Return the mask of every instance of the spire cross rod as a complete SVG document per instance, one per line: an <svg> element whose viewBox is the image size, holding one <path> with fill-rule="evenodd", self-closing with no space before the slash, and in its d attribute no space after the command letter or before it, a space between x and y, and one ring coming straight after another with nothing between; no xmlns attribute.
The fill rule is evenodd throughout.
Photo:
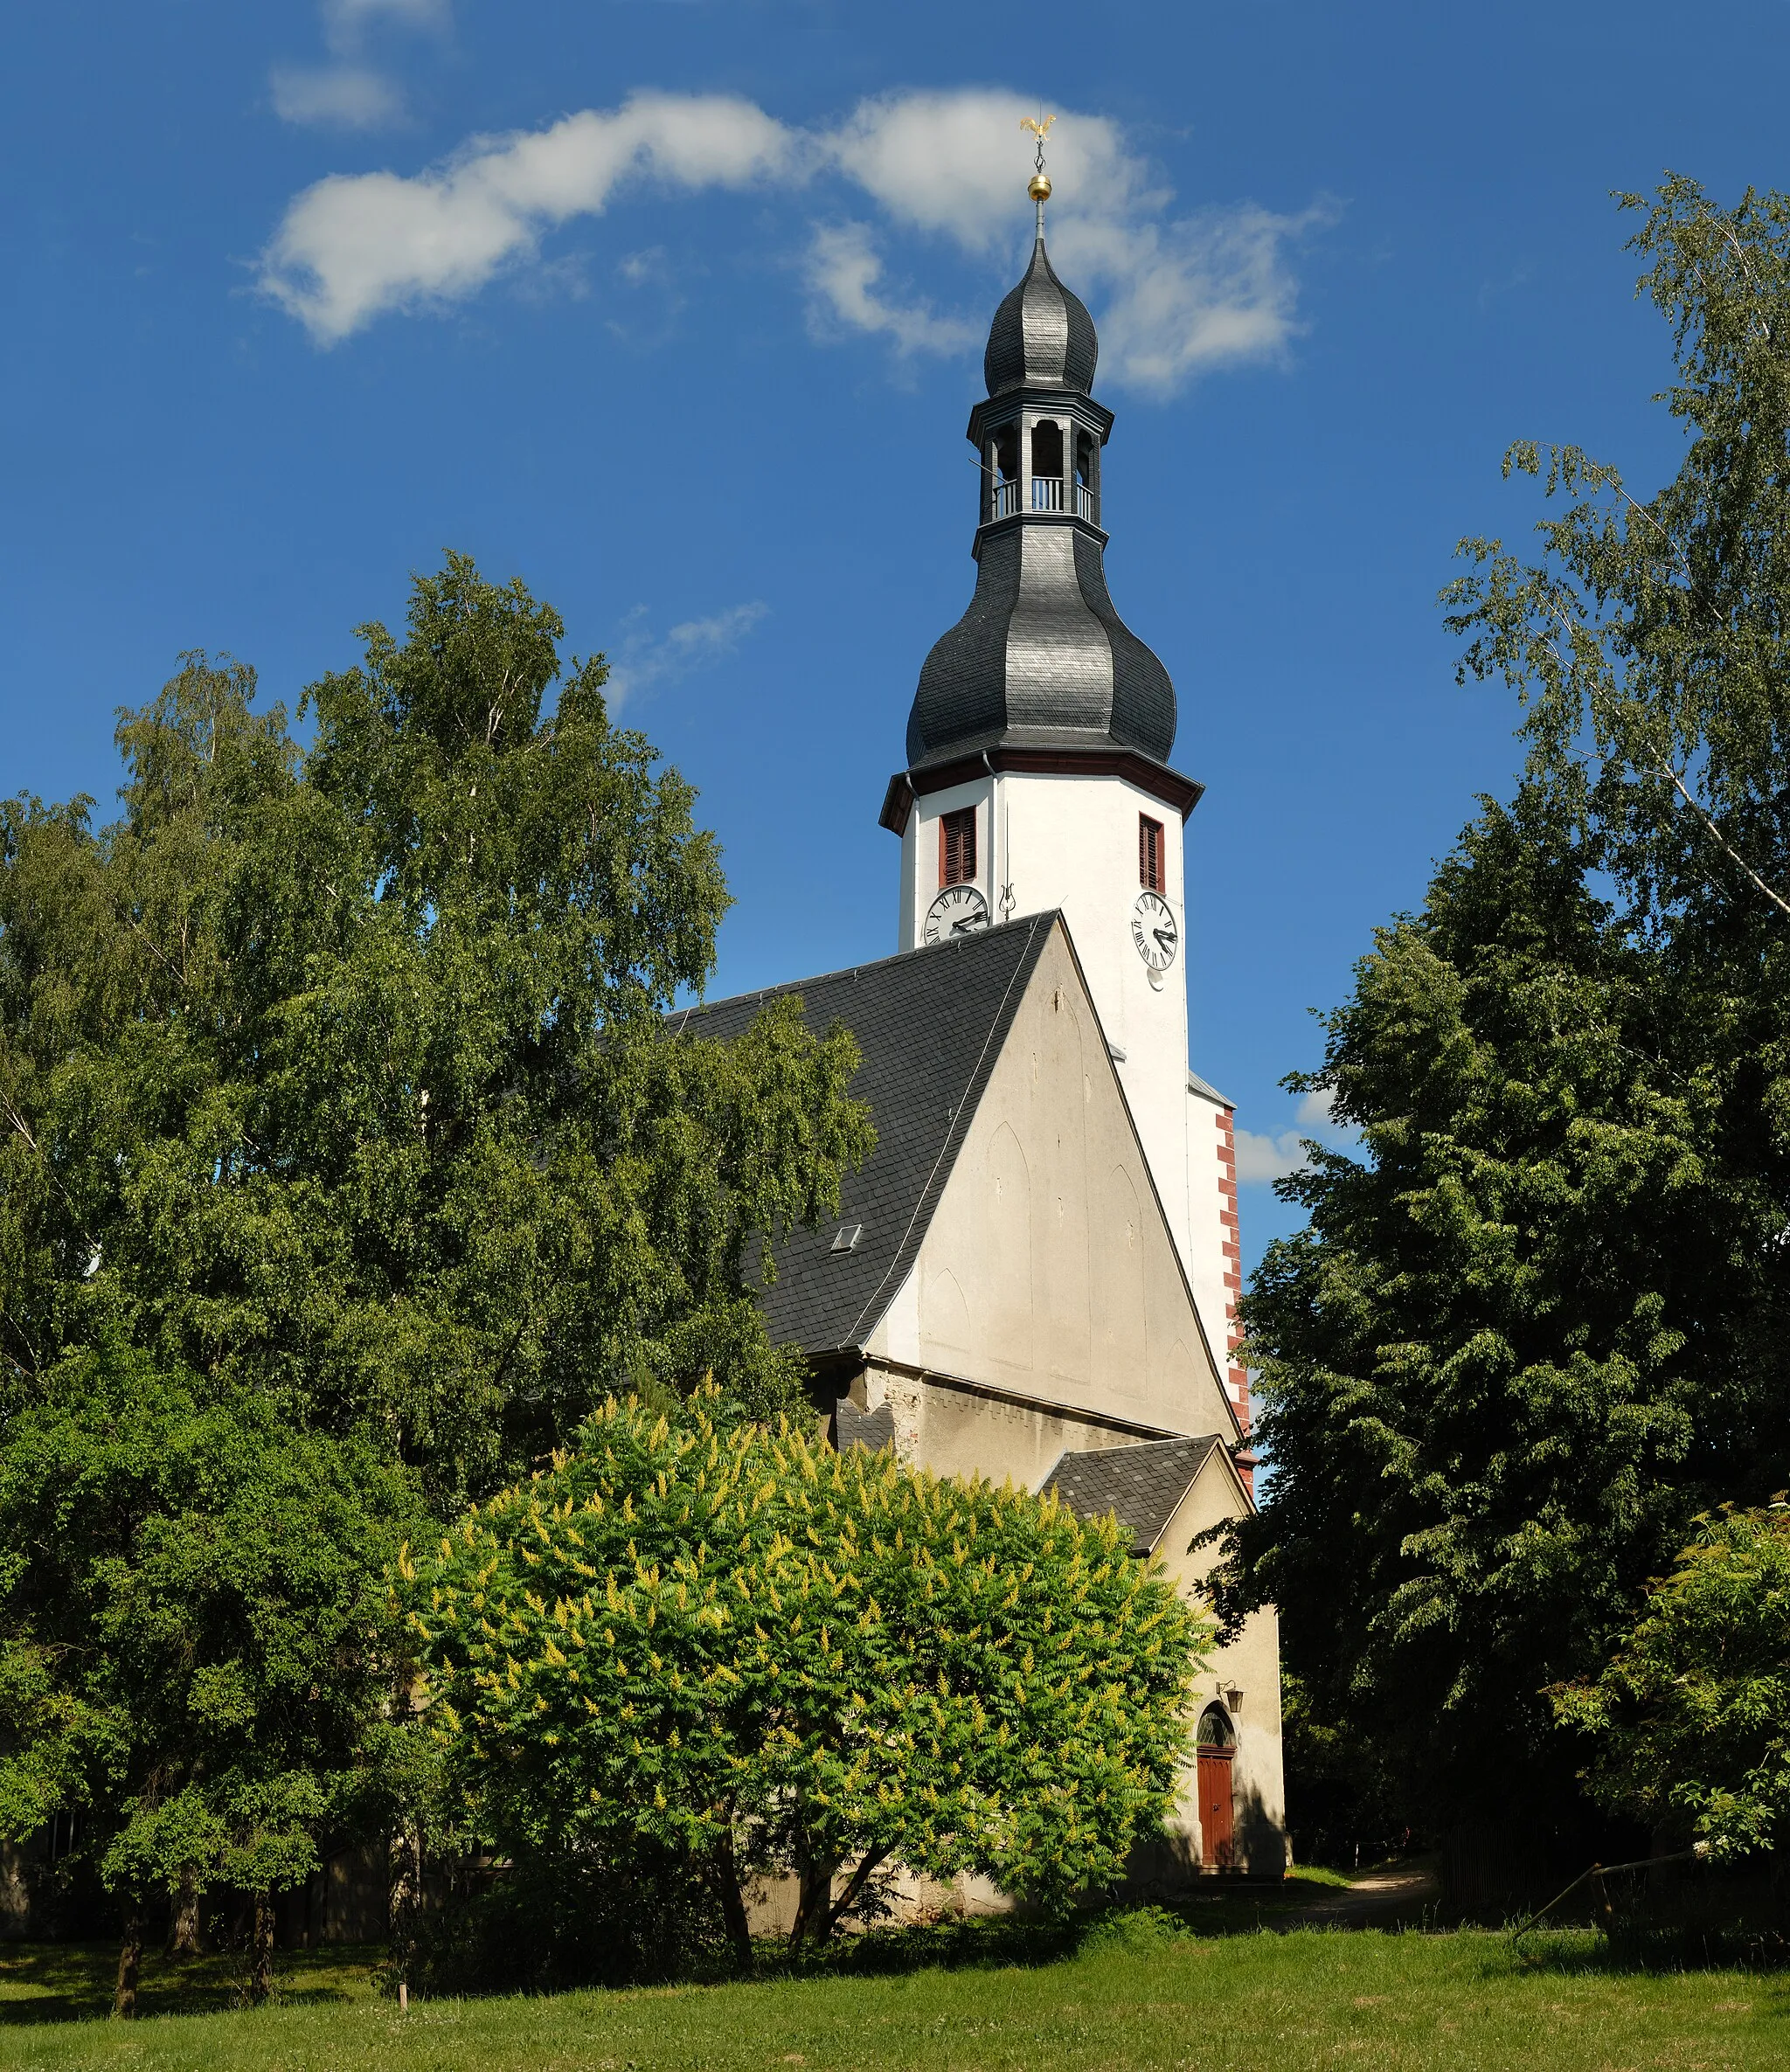
<svg viewBox="0 0 1790 2072"><path fill-rule="evenodd" d="M1057 117L1053 114L1041 114L1037 117L1021 118L1021 129L1032 133L1036 140L1035 172L1027 190L1037 205L1037 239L1041 243L1044 237L1044 204L1051 191L1051 184L1045 170L1045 140Z"/></svg>

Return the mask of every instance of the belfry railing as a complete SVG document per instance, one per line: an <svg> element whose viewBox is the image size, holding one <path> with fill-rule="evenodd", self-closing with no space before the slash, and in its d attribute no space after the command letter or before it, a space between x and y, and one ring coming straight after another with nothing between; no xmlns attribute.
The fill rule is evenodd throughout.
<svg viewBox="0 0 1790 2072"><path fill-rule="evenodd" d="M1036 511L1061 511L1071 508L1076 516L1095 523L1095 500L1092 489L1080 482L1067 484L1055 477L1034 477L1031 482L1030 508ZM1016 478L996 482L992 486L990 519L1001 519L1018 514L1024 506L1023 501L1023 483Z"/></svg>

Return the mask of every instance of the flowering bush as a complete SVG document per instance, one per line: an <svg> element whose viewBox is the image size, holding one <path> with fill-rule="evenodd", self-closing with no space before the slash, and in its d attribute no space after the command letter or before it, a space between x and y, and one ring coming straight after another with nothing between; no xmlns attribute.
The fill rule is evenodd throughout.
<svg viewBox="0 0 1790 2072"><path fill-rule="evenodd" d="M797 1870L804 1893L795 1933L822 1936L859 1904L879 1867L894 1863L940 1878L975 1871L1016 1895L1050 1902L1111 1880L1171 1804L1184 1748L1187 1694L1204 1629L1169 1585L1134 1559L1121 1528L1008 1486L935 1479L859 1447L839 1455L791 1425L726 1422L721 1397L708 1390L673 1417L611 1400L550 1468L470 1513L431 1560L406 1563L433 1722L472 1820L506 1850L580 1849L625 1863L632 1849L671 1854L697 1869L718 1900L739 1958L750 1960L741 1882L760 1869Z"/></svg>

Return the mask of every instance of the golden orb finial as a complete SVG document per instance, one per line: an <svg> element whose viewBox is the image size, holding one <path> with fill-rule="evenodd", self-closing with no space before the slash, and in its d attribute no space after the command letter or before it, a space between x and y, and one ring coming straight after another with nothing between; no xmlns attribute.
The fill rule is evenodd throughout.
<svg viewBox="0 0 1790 2072"><path fill-rule="evenodd" d="M1020 127L1036 139L1035 173L1028 186L1028 194L1040 207L1051 193L1051 183L1044 170L1044 143L1056 116L1041 113L1037 118L1021 118ZM1041 227L1043 219L1040 212L1039 222Z"/></svg>

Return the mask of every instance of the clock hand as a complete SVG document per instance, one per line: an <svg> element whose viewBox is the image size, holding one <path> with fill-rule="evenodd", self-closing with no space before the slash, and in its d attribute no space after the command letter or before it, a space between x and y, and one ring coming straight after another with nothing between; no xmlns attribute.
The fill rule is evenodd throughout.
<svg viewBox="0 0 1790 2072"><path fill-rule="evenodd" d="M955 934L973 930L983 925L984 917L978 915L972 915L954 923L952 928L952 933Z"/></svg>
<svg viewBox="0 0 1790 2072"><path fill-rule="evenodd" d="M1152 931L1158 946L1165 951L1171 950L1176 939L1173 931L1158 928Z"/></svg>

